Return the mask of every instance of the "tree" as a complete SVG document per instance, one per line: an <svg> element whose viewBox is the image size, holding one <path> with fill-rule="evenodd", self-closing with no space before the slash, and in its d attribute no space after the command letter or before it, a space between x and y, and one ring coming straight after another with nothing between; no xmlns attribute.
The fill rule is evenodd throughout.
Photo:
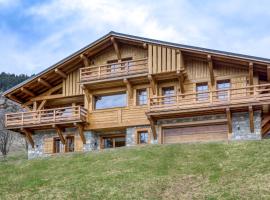
<svg viewBox="0 0 270 200"><path fill-rule="evenodd" d="M3 97L2 98L0 93L0 150L2 154L4 157L9 153L10 147L12 144L14 140L15 136L13 132L6 129L5 128L5 113L10 112L14 112L19 110L19 106L15 104Z"/></svg>

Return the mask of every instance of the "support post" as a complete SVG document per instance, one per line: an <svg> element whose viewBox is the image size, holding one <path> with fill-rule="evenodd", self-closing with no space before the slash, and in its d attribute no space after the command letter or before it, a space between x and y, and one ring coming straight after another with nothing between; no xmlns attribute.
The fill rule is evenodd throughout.
<svg viewBox="0 0 270 200"><path fill-rule="evenodd" d="M56 131L63 145L67 144L66 143L65 139L63 135L63 131L62 128L58 127L60 126L55 126Z"/></svg>
<svg viewBox="0 0 270 200"><path fill-rule="evenodd" d="M124 82L126 85L129 96L130 99L133 98L133 91L132 86L130 82L126 77L124 80Z"/></svg>
<svg viewBox="0 0 270 200"><path fill-rule="evenodd" d="M31 146L33 149L34 147L34 141L32 137L32 133L27 129L23 128L21 130L25 135L28 142Z"/></svg>
<svg viewBox="0 0 270 200"><path fill-rule="evenodd" d="M215 85L215 81L213 67L213 63L211 55L207 55L208 64L209 74L210 74L211 86L214 86Z"/></svg>
<svg viewBox="0 0 270 200"><path fill-rule="evenodd" d="M148 80L150 81L150 85L152 90L152 94L155 95L156 93L157 84L155 80L152 75L148 75Z"/></svg>
<svg viewBox="0 0 270 200"><path fill-rule="evenodd" d="M75 124L75 125L78 129L79 134L84 145L85 143L86 145L86 139L84 133L84 128L82 124L76 123Z"/></svg>
<svg viewBox="0 0 270 200"><path fill-rule="evenodd" d="M227 121L228 125L228 132L230 136L232 133L232 117L231 113L230 108L226 108Z"/></svg>
<svg viewBox="0 0 270 200"><path fill-rule="evenodd" d="M154 121L152 117L151 116L147 116L148 119L150 123L151 131L152 129L153 138L156 139L157 138L157 134Z"/></svg>

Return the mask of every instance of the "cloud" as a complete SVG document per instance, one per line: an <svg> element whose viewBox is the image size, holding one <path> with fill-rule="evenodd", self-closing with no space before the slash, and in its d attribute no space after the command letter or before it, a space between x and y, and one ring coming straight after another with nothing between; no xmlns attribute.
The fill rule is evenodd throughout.
<svg viewBox="0 0 270 200"><path fill-rule="evenodd" d="M54 0L52 1L38 1L14 11L18 16L23 16L24 23L13 24L9 27L4 26L0 26L0 40L1 44L9 44L4 46L0 46L0 54L7 59L1 59L0 64L0 68L6 71L21 73L25 72L29 74L38 72L98 38L112 30L135 35L198 46L249 54L259 56L270 57L270 53L268 50L270 43L269 32L268 28L270 24L268 21L269 14L265 11L270 5L266 0L259 4L251 0L248 6L245 0L211 1L207 0L202 2L197 0L191 1L186 0L150 1L146 1L94 0ZM0 4L6 1L0 0Z"/></svg>

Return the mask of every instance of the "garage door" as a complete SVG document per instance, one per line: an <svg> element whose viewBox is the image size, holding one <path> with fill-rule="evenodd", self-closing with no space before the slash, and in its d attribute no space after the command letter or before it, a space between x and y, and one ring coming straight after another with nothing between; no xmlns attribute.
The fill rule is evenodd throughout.
<svg viewBox="0 0 270 200"><path fill-rule="evenodd" d="M163 128L163 138L164 138L163 142L167 144L174 143L192 142L203 141L212 141L227 140L227 132L228 132L226 123L221 125L204 125L189 127L181 127L167 128Z"/></svg>

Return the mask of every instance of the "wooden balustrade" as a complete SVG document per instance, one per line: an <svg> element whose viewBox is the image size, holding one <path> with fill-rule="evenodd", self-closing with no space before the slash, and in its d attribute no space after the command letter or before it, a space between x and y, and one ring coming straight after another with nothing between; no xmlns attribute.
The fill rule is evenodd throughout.
<svg viewBox="0 0 270 200"><path fill-rule="evenodd" d="M149 110L152 111L160 110L179 109L189 109L205 107L211 106L228 105L234 105L248 103L259 103L265 101L270 101L270 84L260 84L262 85L247 86L245 87L217 90L201 92L196 92L166 96L161 96L153 97L149 99Z"/></svg>
<svg viewBox="0 0 270 200"><path fill-rule="evenodd" d="M144 59L139 59L121 62L109 64L98 66L93 66L82 68L80 70L80 82L83 83L95 80L112 78L125 76L141 74L146 73L148 72L147 59L148 58L142 58Z"/></svg>
<svg viewBox="0 0 270 200"><path fill-rule="evenodd" d="M53 109L47 109L34 111L26 112L10 113L6 114L5 119L5 125L7 128L18 127L29 127L38 125L46 125L64 123L78 122L82 121L82 122L86 121L87 115L87 110L84 108L80 106L74 106L70 107L65 107Z"/></svg>

